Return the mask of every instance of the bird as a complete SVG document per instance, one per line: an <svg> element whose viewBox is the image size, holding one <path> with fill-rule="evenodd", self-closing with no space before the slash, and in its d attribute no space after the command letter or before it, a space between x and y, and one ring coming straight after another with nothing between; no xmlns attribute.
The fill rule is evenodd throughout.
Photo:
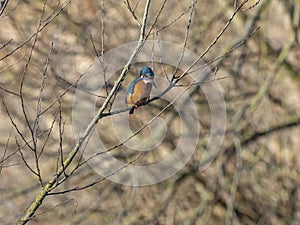
<svg viewBox="0 0 300 225"><path fill-rule="evenodd" d="M140 71L139 77L132 81L128 86L126 95L125 102L129 106L135 106L130 109L129 114L133 114L134 113L134 109L138 107L139 105L144 103L149 99L152 88L152 86L156 87L155 83L154 82L154 73L150 67L144 66Z"/></svg>

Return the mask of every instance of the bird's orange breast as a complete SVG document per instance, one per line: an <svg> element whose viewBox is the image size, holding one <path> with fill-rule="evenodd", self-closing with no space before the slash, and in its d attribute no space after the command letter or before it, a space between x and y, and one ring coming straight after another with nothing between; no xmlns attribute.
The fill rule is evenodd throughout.
<svg viewBox="0 0 300 225"><path fill-rule="evenodd" d="M152 83L150 82L139 81L136 85L135 84L134 90L132 94L128 96L127 101L128 104L130 105L134 105L141 102L142 101L147 99L148 98L149 98L152 87Z"/></svg>

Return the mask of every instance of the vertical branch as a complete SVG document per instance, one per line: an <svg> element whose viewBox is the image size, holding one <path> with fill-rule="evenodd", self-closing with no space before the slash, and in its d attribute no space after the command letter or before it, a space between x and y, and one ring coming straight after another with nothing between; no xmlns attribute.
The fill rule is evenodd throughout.
<svg viewBox="0 0 300 225"><path fill-rule="evenodd" d="M187 25L186 30L185 38L184 39L182 52L179 60L174 72L171 80L173 81L176 77L176 75L178 71L180 65L183 59L185 51L185 49L187 42L189 34L191 22L192 22L192 18L194 10L195 3L194 0L192 0L192 6L190 10L190 13Z"/></svg>
<svg viewBox="0 0 300 225"><path fill-rule="evenodd" d="M150 28L149 28L147 33L146 36L147 38L150 34L151 36L151 32L156 26L156 24L168 0L164 0L164 1L161 6L159 11L156 16L153 23L152 24ZM155 34L153 31L152 36L153 34L152 43L153 43L152 46L152 53L151 51L152 55L151 54L152 62L152 69L154 69L154 40Z"/></svg>
<svg viewBox="0 0 300 225"><path fill-rule="evenodd" d="M103 63L104 49L104 42L105 26L104 22L105 16L105 8L104 1L106 0L102 0L101 9L101 60ZM106 95L108 95L108 85L106 77L106 68L105 70L104 65L102 62L103 70L105 87Z"/></svg>
<svg viewBox="0 0 300 225"><path fill-rule="evenodd" d="M67 176L67 175L65 171L64 164L63 147L63 142L64 124L62 122L62 111L61 100L59 100L59 115L58 120L59 136L59 141L58 158L57 165L60 165L63 169L63 171L66 178ZM59 168L59 167L60 166L56 167Z"/></svg>
<svg viewBox="0 0 300 225"><path fill-rule="evenodd" d="M151 54L151 58L152 68L154 71L154 49L155 45L154 34L151 36L153 36L152 39L152 43Z"/></svg>
<svg viewBox="0 0 300 225"><path fill-rule="evenodd" d="M41 186L43 186L43 183L40 169L39 162L39 155L40 155L37 151L37 138L39 131L39 124L41 113L41 109L43 94L44 89L45 85L46 78L47 76L47 72L49 64L49 60L53 49L53 42L52 42L48 56L47 56L42 77L42 80L40 88L39 95L37 102L36 116L32 130L33 130L33 143L35 151L34 152L35 162L38 176Z"/></svg>
<svg viewBox="0 0 300 225"><path fill-rule="evenodd" d="M0 175L1 173L3 168L3 164L5 160L5 158L7 151L11 136L12 132L12 127L9 133L9 135L7 139L3 153L0 159Z"/></svg>
<svg viewBox="0 0 300 225"><path fill-rule="evenodd" d="M58 113L58 112L57 110L53 118L50 128L48 129L49 131L47 133L46 138L41 148L41 151L39 152L38 159L40 158L43 153L47 143L53 130L54 125L56 120L56 117Z"/></svg>
<svg viewBox="0 0 300 225"><path fill-rule="evenodd" d="M242 172L243 164L241 154L242 148L241 141L239 135L235 134L234 133L233 139L235 147L236 155L236 171L234 175L233 180L231 184L230 192L230 196L227 202L227 210L226 221L226 225L230 225L234 223L233 218L234 220L234 205L237 189Z"/></svg>
<svg viewBox="0 0 300 225"><path fill-rule="evenodd" d="M42 18L45 12L45 8L47 0L45 0L44 3L38 26L35 34L33 43L30 50L29 56L22 75L21 80L20 87L19 91L21 104L22 112L24 116L26 123L31 132L32 138L34 141L34 132L29 121L25 107L25 103L23 93L23 88L29 65L31 61L33 53L33 51L36 45L38 38L39 30L41 29L42 25ZM33 149L35 149L36 146L34 146ZM35 145L35 141L34 144Z"/></svg>
<svg viewBox="0 0 300 225"><path fill-rule="evenodd" d="M149 9L151 0L147 0L146 6L144 12L142 24L141 28L140 37L140 44L143 44L144 40L145 42L145 37L146 25L148 17Z"/></svg>
<svg viewBox="0 0 300 225"><path fill-rule="evenodd" d="M273 81L276 77L281 66L288 55L288 54L290 51L290 50L294 45L296 41L294 34L288 41L285 45L281 51L274 64L276 64L275 65L271 73L267 78L263 85L260 88L257 93L253 98L250 103L250 109L253 110L254 108L258 106L258 105L265 95L269 88L269 87Z"/></svg>
<svg viewBox="0 0 300 225"><path fill-rule="evenodd" d="M104 67L103 60L104 48L103 46L100 55L98 51L96 48L94 40L91 31L90 33L90 37L94 51L96 54L98 60L103 70L103 74L104 74L103 76L105 88L106 94L107 97L108 93L108 83L106 77L106 68ZM103 38L102 41L103 42ZM101 43L103 44L105 43ZM86 90L85 92L87 92Z"/></svg>
<svg viewBox="0 0 300 225"><path fill-rule="evenodd" d="M157 43L159 51L159 59L162 71L165 77L169 82L170 84L171 82L171 81L168 76L165 70L164 64L162 62L162 51L160 43L160 38L158 33L156 29L155 35L156 33L157 39Z"/></svg>

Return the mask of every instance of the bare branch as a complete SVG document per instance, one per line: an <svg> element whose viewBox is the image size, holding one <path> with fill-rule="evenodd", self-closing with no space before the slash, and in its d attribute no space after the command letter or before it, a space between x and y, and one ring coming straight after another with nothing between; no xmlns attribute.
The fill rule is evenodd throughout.
<svg viewBox="0 0 300 225"><path fill-rule="evenodd" d="M86 189L91 187L105 180L123 170L129 166L133 164L139 160L139 159L145 154L141 153L133 160L132 160L122 167L117 170L114 171L108 175L89 184L85 185L81 187L77 187L70 189L58 192L52 192L47 195L53 195L64 194L70 192L78 191Z"/></svg>
<svg viewBox="0 0 300 225"><path fill-rule="evenodd" d="M66 177L67 177L67 175L65 171L64 164L63 147L63 143L64 123L62 121L62 114L61 101L59 101L59 116L58 120L59 130L59 141L58 158L61 160L57 161L57 165L59 165L63 168L63 172Z"/></svg>
<svg viewBox="0 0 300 225"><path fill-rule="evenodd" d="M161 14L168 0L164 0L164 2L163 2L161 7L160 8L160 9L155 18L154 21L149 29L147 34L146 37L148 37L151 33L151 32L156 25L157 22L159 17L160 17Z"/></svg>
<svg viewBox="0 0 300 225"><path fill-rule="evenodd" d="M34 146L33 147L34 151L36 151L36 143L34 131L32 127L31 126L25 107L25 103L23 93L23 88L25 80L25 76L26 77L29 64L30 64L33 53L33 51L36 45L38 37L38 31L40 30L42 23L42 18L45 12L46 1L45 0L43 7L41 15L39 21L36 34L32 45L30 51L28 59L24 69L23 72L21 79L19 92L20 96L21 106L23 114L24 117L28 128L30 129L32 136Z"/></svg>
<svg viewBox="0 0 300 225"><path fill-rule="evenodd" d="M181 55L177 65L176 66L175 71L173 73L171 80L172 82L176 77L176 75L178 71L180 65L183 59L184 55L187 42L189 34L191 22L192 22L192 18L194 10L195 3L194 0L192 0L192 6L190 10L190 13L189 18L187 24L185 36L183 43L183 46Z"/></svg>
<svg viewBox="0 0 300 225"><path fill-rule="evenodd" d="M55 100L47 107L39 114L41 115L43 114L52 108L59 100L63 98L63 96L69 92L73 87L76 87L76 83L86 74L84 73L82 73L73 83L69 85L69 87L64 90L60 95L61 96L58 96L56 100ZM89 69L92 65L91 65L87 68ZM94 94L92 93L88 93L92 95ZM102 97L100 96L96 95L98 96L96 97Z"/></svg>
<svg viewBox="0 0 300 225"><path fill-rule="evenodd" d="M157 28L157 31L156 29L155 33L159 33L160 31L164 30L169 27L173 25L174 24L186 14L188 13L193 6L191 4L187 9L180 14L173 20L164 26L160 27L162 28ZM197 2L198 1L195 1L195 5ZM151 34L150 32L149 35Z"/></svg>
<svg viewBox="0 0 300 225"><path fill-rule="evenodd" d="M53 118L50 128L49 127L48 132L45 140L41 148L41 151L39 153L38 158L37 156L38 160L39 160L43 153L45 149L46 145L47 144L51 134L53 130L54 125L56 120L56 118L59 112L59 110L57 110L54 115Z"/></svg>
<svg viewBox="0 0 300 225"><path fill-rule="evenodd" d="M105 87L106 95L108 95L108 83L106 77L106 72L105 72L107 68L104 68L103 60L104 48L104 47L102 47L101 54L101 56L98 52L95 45L92 34L90 32L90 37L93 47L94 50L96 54L98 60L101 66L102 66L103 74L104 83ZM106 96L102 96L96 95L96 97L105 98L106 98ZM104 35L102 38L102 45L104 46ZM83 90L84 92L89 93L88 91ZM78 89L82 90L82 88L78 87ZM95 94L92 94L91 92L91 94L95 96Z"/></svg>
<svg viewBox="0 0 300 225"><path fill-rule="evenodd" d="M3 91L16 96L19 97L21 96L17 93L4 88L5 87L1 87L0 85L0 89L3 90Z"/></svg>
<svg viewBox="0 0 300 225"><path fill-rule="evenodd" d="M19 150L19 152L23 161L26 166L31 172L32 173L38 177L39 177L39 175L36 171L35 172L33 168L31 168L31 167L26 160L23 154L20 146L16 138L15 140Z"/></svg>
<svg viewBox="0 0 300 225"><path fill-rule="evenodd" d="M5 103L3 97L2 99L2 103L4 107L7 114L8 115L11 122L14 127L19 135L25 143L27 147L33 151L34 149L25 138L23 134L19 129L17 125L13 119Z"/></svg>
<svg viewBox="0 0 300 225"><path fill-rule="evenodd" d="M244 12L252 9L256 7L260 2L260 0L257 0L254 4L245 9L241 10Z"/></svg>
<svg viewBox="0 0 300 225"><path fill-rule="evenodd" d="M3 168L3 164L5 160L5 157L7 160L6 155L7 151L11 136L12 132L12 128L9 133L9 135L7 139L5 147L3 153L1 157L0 164L0 175L1 173Z"/></svg>
<svg viewBox="0 0 300 225"><path fill-rule="evenodd" d="M124 2L125 4L126 5L129 12L130 12L134 19L141 28L142 25L139 20L135 14L135 10L133 9L132 8L129 2L129 0L123 0L123 4Z"/></svg>
<svg viewBox="0 0 300 225"><path fill-rule="evenodd" d="M1 41L2 46L0 47L0 51L1 50L7 46L12 43L13 39L10 39L10 40L2 44L2 43Z"/></svg>

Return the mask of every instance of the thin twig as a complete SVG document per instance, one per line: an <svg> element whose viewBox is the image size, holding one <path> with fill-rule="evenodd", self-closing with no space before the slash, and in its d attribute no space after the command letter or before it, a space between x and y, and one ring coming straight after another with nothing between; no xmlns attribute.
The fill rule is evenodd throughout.
<svg viewBox="0 0 300 225"><path fill-rule="evenodd" d="M16 123L13 119L7 107L6 102L5 104L3 97L2 99L2 103L5 109L6 113L8 116L13 126L16 130L19 135L25 143L27 147L33 151L34 150L33 148L25 138L23 134L18 127Z"/></svg>
<svg viewBox="0 0 300 225"><path fill-rule="evenodd" d="M3 153L2 157L1 155L0 166L0 175L1 173L3 168L3 164L5 160L6 156L5 158L7 151L8 147L12 133L12 127L9 133L9 135L7 139Z"/></svg>
<svg viewBox="0 0 300 225"><path fill-rule="evenodd" d="M59 165L63 168L63 172L66 177L67 177L67 175L64 166L63 146L63 139L64 127L64 123L61 121L63 120L62 115L62 109L61 102L59 99L58 103L59 102L58 120L59 136L59 146L58 153L59 157L57 158L61 159L57 161L57 165Z"/></svg>
<svg viewBox="0 0 300 225"><path fill-rule="evenodd" d="M162 70L165 77L169 82L170 84L171 82L171 81L168 76L165 69L164 65L162 61L163 61L162 58L162 51L160 43L159 33L157 31L156 33L157 38L157 42L159 53L159 60L161 67Z"/></svg>
<svg viewBox="0 0 300 225"><path fill-rule="evenodd" d="M137 17L135 13L135 12L134 8L133 10L128 0L123 0L123 4L124 2L125 4L126 5L129 12L130 12L134 19L141 28L142 25Z"/></svg>
<svg viewBox="0 0 300 225"><path fill-rule="evenodd" d="M19 152L23 161L25 165L31 172L32 173L38 177L39 177L39 174L32 168L31 167L28 163L25 158L18 142L16 138L15 139L17 147L18 145Z"/></svg>
<svg viewBox="0 0 300 225"><path fill-rule="evenodd" d="M63 194L71 192L83 190L93 186L113 176L126 168L139 160L139 159L145 154L141 153L133 160L132 160L122 167L114 171L106 176L95 181L89 184L85 185L81 187L77 187L62 191L58 192L52 192L47 195L56 195Z"/></svg>
<svg viewBox="0 0 300 225"><path fill-rule="evenodd" d="M171 80L172 82L176 77L176 75L178 71L180 65L183 59L184 55L187 42L189 34L191 22L192 22L192 18L194 10L195 3L194 0L192 0L192 6L190 10L190 13L187 24L185 36L183 43L182 52L180 56L179 60L177 64L174 72L173 73Z"/></svg>
<svg viewBox="0 0 300 225"><path fill-rule="evenodd" d="M176 23L178 20L182 18L185 14L189 12L192 7L192 5L190 6L184 11L180 14L173 20L164 26L161 26L163 27L157 29L155 32L157 33L163 30L164 30L169 27ZM196 0L195 3L197 2ZM150 32L149 35L151 34Z"/></svg>
<svg viewBox="0 0 300 225"><path fill-rule="evenodd" d="M161 7L160 8L160 9L155 18L154 21L149 29L147 34L146 37L148 37L151 33L151 32L156 25L159 18L168 0L164 0L164 2L163 2Z"/></svg>
<svg viewBox="0 0 300 225"><path fill-rule="evenodd" d="M37 150L37 138L39 131L39 125L42 101L44 88L47 75L47 72L49 64L49 60L52 53L53 47L53 43L52 41L49 53L46 59L46 60L43 73L42 80L40 88L39 95L37 102L36 116L33 127L33 142L35 151L34 152L35 159L37 172L39 175L39 179L41 186L43 186L43 182L42 180L40 168L39 163L39 154Z"/></svg>
<svg viewBox="0 0 300 225"><path fill-rule="evenodd" d="M240 10L243 12L244 12L252 9L256 7L260 2L260 0L257 0L254 4L245 9Z"/></svg>
<svg viewBox="0 0 300 225"><path fill-rule="evenodd" d="M85 75L85 73L81 73L83 74L80 74L78 78L72 83L69 86L69 87L64 90L53 102L40 113L41 116L43 114L52 108L58 101L62 99L64 95L68 93L74 86L75 88L76 83ZM89 68L93 65L91 65L87 68Z"/></svg>
<svg viewBox="0 0 300 225"><path fill-rule="evenodd" d="M3 44L1 42L2 46L0 47L0 51L1 50L7 46L8 45L12 43L13 39L11 39Z"/></svg>
<svg viewBox="0 0 300 225"><path fill-rule="evenodd" d="M0 86L0 89L3 90L3 91L16 96L19 97L21 96L17 93L4 88Z"/></svg>
<svg viewBox="0 0 300 225"><path fill-rule="evenodd" d="M102 0L101 9L101 60L99 59L100 62L102 62L103 72L105 87L106 94L107 96L109 92L108 89L108 84L106 76L106 68L104 68L103 60L104 54L104 45L105 29L105 13L105 9L104 0Z"/></svg>
<svg viewBox="0 0 300 225"><path fill-rule="evenodd" d="M102 98L105 99L106 97L106 96L93 93L92 92L85 89L79 85L77 85L78 81L87 73L85 71L84 73L79 76L81 77L79 77L72 83L63 78L63 77L56 75L55 76L56 79L63 83L64 86L68 86L64 92L64 94L54 101L57 102L57 100L62 99L63 95L64 95L72 89L73 88L77 90L75 91L81 91L87 94L98 98ZM88 69L93 65L90 65L87 70L88 72ZM65 92L66 90L67 92Z"/></svg>
<svg viewBox="0 0 300 225"><path fill-rule="evenodd" d="M19 150L27 146L28 147L26 143L21 146L12 151L11 153L4 158L0 160L0 164L7 160L13 156L17 153L19 152ZM38 136L41 136L49 130L49 129L46 130L41 132ZM31 143L32 142L32 138L31 140L25 142Z"/></svg>
<svg viewBox="0 0 300 225"><path fill-rule="evenodd" d="M46 138L41 148L41 151L39 152L38 159L39 160L43 153L45 149L47 143L53 130L54 125L56 120L56 116L58 115L59 110L57 110L54 115L53 118L51 125L49 129L48 130L47 128L48 132L46 136Z"/></svg>
<svg viewBox="0 0 300 225"><path fill-rule="evenodd" d="M240 178L242 174L242 172L243 164L241 154L242 149L241 142L239 135L235 134L234 136L233 134L233 139L235 147L236 157L236 168L232 183L231 184L230 192L230 196L227 202L227 210L226 221L226 225L230 225L233 224L234 220L234 204L236 196L236 194Z"/></svg>

